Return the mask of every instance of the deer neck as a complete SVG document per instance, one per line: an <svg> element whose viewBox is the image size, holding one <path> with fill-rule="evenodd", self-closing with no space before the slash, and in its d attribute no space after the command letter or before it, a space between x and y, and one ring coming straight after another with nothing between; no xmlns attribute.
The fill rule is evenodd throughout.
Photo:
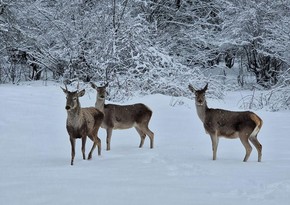
<svg viewBox="0 0 290 205"><path fill-rule="evenodd" d="M68 111L66 112L68 113L67 124L70 125L76 126L81 123L82 119L82 115L81 108L78 102L78 106L75 108Z"/></svg>
<svg viewBox="0 0 290 205"><path fill-rule="evenodd" d="M97 102L96 100L95 106L99 111L104 112L104 108L105 100L106 99L97 97Z"/></svg>
<svg viewBox="0 0 290 205"><path fill-rule="evenodd" d="M206 110L208 110L208 107L206 101L201 105L200 104L196 104L196 107L197 113L201 121L204 123L205 121Z"/></svg>

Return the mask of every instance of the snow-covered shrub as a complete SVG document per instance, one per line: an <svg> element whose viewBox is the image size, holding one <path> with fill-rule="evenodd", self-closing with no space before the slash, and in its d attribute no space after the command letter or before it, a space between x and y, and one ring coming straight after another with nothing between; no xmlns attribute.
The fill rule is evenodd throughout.
<svg viewBox="0 0 290 205"><path fill-rule="evenodd" d="M261 90L257 91L256 89L253 90L251 94L242 97L242 98L239 103L240 107L244 109L265 109L269 111L290 110L290 85L289 87L290 78L288 78L289 74L286 73L282 76L284 76L283 81L273 88L269 90Z"/></svg>

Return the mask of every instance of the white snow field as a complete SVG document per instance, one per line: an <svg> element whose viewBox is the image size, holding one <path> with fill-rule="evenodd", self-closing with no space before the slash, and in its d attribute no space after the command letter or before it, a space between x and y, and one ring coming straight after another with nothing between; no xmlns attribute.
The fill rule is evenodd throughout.
<svg viewBox="0 0 290 205"><path fill-rule="evenodd" d="M96 148L92 160L83 160L80 147L81 141L77 139L76 154L74 166L70 166L70 157L71 153L69 139L65 126L66 121L65 96L57 83L49 82L46 87L41 82L21 85L0 85L0 205L24 205L45 204L70 205L74 204L119 205L210 205L214 204L233 205L261 204L285 205L290 203L290 111L279 112L255 111L263 120L264 124L258 137L263 147L263 155L261 164L257 162L257 153L254 147L248 163L242 162L246 151L239 140L220 139L217 160L213 162L210 137L205 133L201 122L197 116L193 100L183 98L184 105L170 106L171 97L159 95L153 95L134 98L126 103L141 102L147 104L154 112L149 126L155 134L155 149L149 149L149 138L147 137L143 148L138 148L140 138L135 129L114 131L111 144L111 151L106 151L106 133L102 128L98 134L102 141L102 154L99 158ZM237 103L241 98L241 92L228 92L224 100L216 100L208 99L208 107L217 107L225 109L239 110ZM85 96L79 99L82 106L94 106L96 93L91 89L87 89ZM86 149L87 155L93 143L88 138Z"/></svg>

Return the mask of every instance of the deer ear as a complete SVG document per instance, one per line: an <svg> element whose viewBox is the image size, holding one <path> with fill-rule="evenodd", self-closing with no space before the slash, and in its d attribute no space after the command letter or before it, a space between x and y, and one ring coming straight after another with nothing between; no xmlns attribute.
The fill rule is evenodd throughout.
<svg viewBox="0 0 290 205"><path fill-rule="evenodd" d="M191 84L189 84L188 87L191 92L195 93L195 90Z"/></svg>
<svg viewBox="0 0 290 205"><path fill-rule="evenodd" d="M63 91L66 95L68 92L67 90L61 87L60 87Z"/></svg>
<svg viewBox="0 0 290 205"><path fill-rule="evenodd" d="M103 87L108 87L109 83L110 82L106 82L105 86Z"/></svg>
<svg viewBox="0 0 290 205"><path fill-rule="evenodd" d="M85 89L84 89L79 92L78 93L78 97L82 97L85 93Z"/></svg>
<svg viewBox="0 0 290 205"><path fill-rule="evenodd" d="M208 82L205 87L203 89L204 93L208 88Z"/></svg>
<svg viewBox="0 0 290 205"><path fill-rule="evenodd" d="M90 82L92 88L97 89L96 83L95 85L93 82L92 82Z"/></svg>

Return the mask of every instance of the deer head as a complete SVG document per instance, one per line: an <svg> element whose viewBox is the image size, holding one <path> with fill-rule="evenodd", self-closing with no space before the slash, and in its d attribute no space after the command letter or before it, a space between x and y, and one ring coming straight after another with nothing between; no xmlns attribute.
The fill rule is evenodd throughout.
<svg viewBox="0 0 290 205"><path fill-rule="evenodd" d="M84 89L80 91L74 91L72 92L68 91L67 87L65 84L65 89L61 87L61 88L66 95L66 100L67 98L65 109L68 111L74 110L80 106L79 100L78 98L83 96L85 94L85 90Z"/></svg>
<svg viewBox="0 0 290 205"><path fill-rule="evenodd" d="M107 81L106 84L103 86L98 86L92 82L90 82L90 83L93 89L94 88L96 91L97 89L97 99L105 100L107 94L106 89L107 88L109 83Z"/></svg>
<svg viewBox="0 0 290 205"><path fill-rule="evenodd" d="M195 94L195 101L196 105L202 106L203 105L206 103L205 92L207 91L208 87L208 82L203 89L199 90L194 89L194 88L190 83L188 87L189 87L189 90Z"/></svg>

